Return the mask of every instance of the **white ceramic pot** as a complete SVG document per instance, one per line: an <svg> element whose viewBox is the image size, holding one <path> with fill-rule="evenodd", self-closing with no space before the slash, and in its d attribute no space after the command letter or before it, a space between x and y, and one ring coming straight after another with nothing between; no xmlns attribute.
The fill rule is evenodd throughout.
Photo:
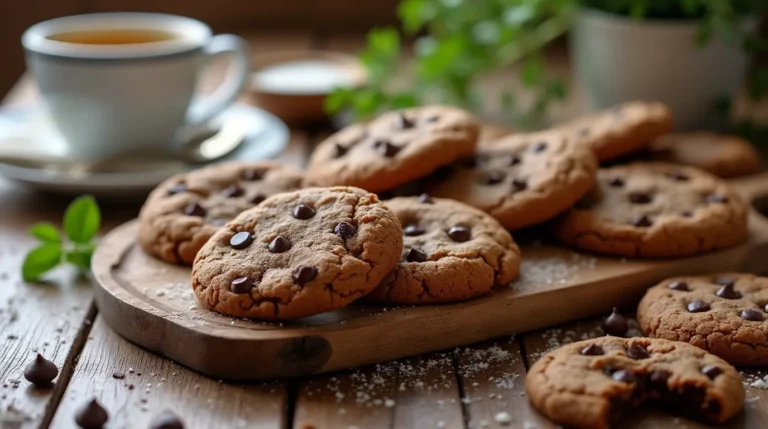
<svg viewBox="0 0 768 429"><path fill-rule="evenodd" d="M571 34L571 48L577 77L592 108L601 109L631 100L652 100L665 102L673 111L677 128L686 129L709 126L716 115L715 102L723 96L733 96L738 90L746 74L748 58L740 46L713 37L706 45L696 44L697 20L637 20L590 9L582 9L577 15L575 26Z"/></svg>

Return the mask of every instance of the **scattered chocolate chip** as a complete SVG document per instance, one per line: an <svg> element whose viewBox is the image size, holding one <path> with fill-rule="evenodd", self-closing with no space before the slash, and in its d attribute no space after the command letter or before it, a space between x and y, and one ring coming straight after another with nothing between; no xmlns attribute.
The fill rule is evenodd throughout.
<svg viewBox="0 0 768 429"><path fill-rule="evenodd" d="M653 385L661 387L667 387L668 380L672 374L665 370L656 370L651 373L650 377L650 381Z"/></svg>
<svg viewBox="0 0 768 429"><path fill-rule="evenodd" d="M651 195L647 193L643 192L631 192L628 197L630 202L634 204L646 204L651 203L653 199Z"/></svg>
<svg viewBox="0 0 768 429"><path fill-rule="evenodd" d="M687 291L689 290L688 285L685 281L674 281L668 285L668 288L672 290L681 291Z"/></svg>
<svg viewBox="0 0 768 429"><path fill-rule="evenodd" d="M231 292L237 294L245 294L249 293L255 285L249 278L245 277L241 277L231 281L230 288Z"/></svg>
<svg viewBox="0 0 768 429"><path fill-rule="evenodd" d="M291 247L291 242L282 236L278 236L270 242L268 246L268 250L272 253L282 253L288 251Z"/></svg>
<svg viewBox="0 0 768 429"><path fill-rule="evenodd" d="M294 209L292 213L293 217L297 219L304 220L308 219L314 216L316 212L315 209L303 204L298 204Z"/></svg>
<svg viewBox="0 0 768 429"><path fill-rule="evenodd" d="M338 224L334 229L335 234L345 240L354 236L357 232L355 227L349 223L343 221Z"/></svg>
<svg viewBox="0 0 768 429"><path fill-rule="evenodd" d="M460 225L456 225L451 227L448 232L449 237L453 240L457 242L465 242L471 239L471 231L468 227Z"/></svg>
<svg viewBox="0 0 768 429"><path fill-rule="evenodd" d="M509 167L510 166L514 166L520 163L521 162L521 158L519 156L515 155L514 155L512 156L511 156L508 162Z"/></svg>
<svg viewBox="0 0 768 429"><path fill-rule="evenodd" d="M519 192L527 189L527 185L528 186L526 181L521 179L514 179L512 182L512 187L513 193Z"/></svg>
<svg viewBox="0 0 768 429"><path fill-rule="evenodd" d="M187 191L187 187L185 183L183 182L179 182L169 187L168 192L169 195L176 195L174 194L182 193Z"/></svg>
<svg viewBox="0 0 768 429"><path fill-rule="evenodd" d="M641 345L636 344L631 346L627 349L626 354L630 358L636 360L645 359L650 356L646 348Z"/></svg>
<svg viewBox="0 0 768 429"><path fill-rule="evenodd" d="M188 216L203 217L207 214L207 210L203 208L203 207L196 203L192 203L187 205L184 209L184 214Z"/></svg>
<svg viewBox="0 0 768 429"><path fill-rule="evenodd" d="M410 120L406 117L404 113L401 112L398 116L397 120L396 127L400 129L406 129L413 128L415 125L415 121Z"/></svg>
<svg viewBox="0 0 768 429"><path fill-rule="evenodd" d="M416 236L423 235L426 231L426 229L416 224L409 224L403 229L404 233L404 235L409 236Z"/></svg>
<svg viewBox="0 0 768 429"><path fill-rule="evenodd" d="M103 408L99 402L94 398L86 404L79 408L75 415L75 421L82 429L98 429L102 428L109 418L107 411Z"/></svg>
<svg viewBox="0 0 768 429"><path fill-rule="evenodd" d="M608 182L608 183L610 187L622 187L625 185L625 181L623 179L616 177L612 179Z"/></svg>
<svg viewBox="0 0 768 429"><path fill-rule="evenodd" d="M179 416L169 410L164 410L153 419L150 424L150 429L184 429L184 425Z"/></svg>
<svg viewBox="0 0 768 429"><path fill-rule="evenodd" d="M728 198L722 195L718 194L711 194L706 197L705 201L708 203L726 203L728 202Z"/></svg>
<svg viewBox="0 0 768 429"><path fill-rule="evenodd" d="M334 158L338 158L343 156L348 152L349 148L342 145L338 143L334 143L334 152L333 154Z"/></svg>
<svg viewBox="0 0 768 429"><path fill-rule="evenodd" d="M683 211L680 215L685 218L689 218L693 216L693 213L690 211Z"/></svg>
<svg viewBox="0 0 768 429"><path fill-rule="evenodd" d="M230 239L230 245L233 249L240 250L247 248L253 241L253 237L251 233L242 231L244 232L239 232L233 235Z"/></svg>
<svg viewBox="0 0 768 429"><path fill-rule="evenodd" d="M538 153L543 152L547 147L547 143L542 141L536 143L531 146L531 152Z"/></svg>
<svg viewBox="0 0 768 429"><path fill-rule="evenodd" d="M242 175L242 178L247 181L257 181L262 179L264 174L260 171L254 170L245 170Z"/></svg>
<svg viewBox="0 0 768 429"><path fill-rule="evenodd" d="M735 279L728 277L722 276L724 277L717 277L714 281L715 284L723 286L734 286L735 284Z"/></svg>
<svg viewBox="0 0 768 429"><path fill-rule="evenodd" d="M374 148L382 155L386 157L393 157L401 150L400 146L395 145L388 140L381 139L374 142Z"/></svg>
<svg viewBox="0 0 768 429"><path fill-rule="evenodd" d="M315 279L318 273L318 268L314 266L299 266L293 271L292 276L294 282L300 285L303 285Z"/></svg>
<svg viewBox="0 0 768 429"><path fill-rule="evenodd" d="M424 204L433 204L433 200L432 200L431 196L425 193L422 193L419 197L418 202Z"/></svg>
<svg viewBox="0 0 768 429"><path fill-rule="evenodd" d="M222 191L222 195L225 197L230 198L242 196L244 193L243 189L239 186L235 184L233 184L228 187Z"/></svg>
<svg viewBox="0 0 768 429"><path fill-rule="evenodd" d="M713 380L724 371L718 367L713 365L707 365L707 366L702 367L701 372L709 378Z"/></svg>
<svg viewBox="0 0 768 429"><path fill-rule="evenodd" d="M729 282L716 291L716 296L726 299L739 299L743 296L739 292L734 289L734 282Z"/></svg>
<svg viewBox="0 0 768 429"><path fill-rule="evenodd" d="M258 193L254 195L248 200L253 204L256 205L262 203L266 198L265 194Z"/></svg>
<svg viewBox="0 0 768 429"><path fill-rule="evenodd" d="M614 307L611 314L602 322L602 328L605 333L609 335L615 336L622 337L626 334L629 328L628 323L626 318L619 313L617 308Z"/></svg>
<svg viewBox="0 0 768 429"><path fill-rule="evenodd" d="M764 320L763 314L760 310L756 309L749 308L741 311L741 318L750 321L760 321Z"/></svg>
<svg viewBox="0 0 768 429"><path fill-rule="evenodd" d="M426 122L430 123L434 123L438 121L440 117L438 116L440 115L435 115L426 119Z"/></svg>
<svg viewBox="0 0 768 429"><path fill-rule="evenodd" d="M688 311L692 313L705 312L710 310L710 305L700 300L696 300L689 303L688 303L687 307Z"/></svg>
<svg viewBox="0 0 768 429"><path fill-rule="evenodd" d="M490 171L483 174L480 178L480 183L488 185L493 185L501 183L505 179L506 175L504 172L498 171Z"/></svg>
<svg viewBox="0 0 768 429"><path fill-rule="evenodd" d="M652 226L653 222L652 221L648 216L644 215L643 215L637 219L633 224L634 226L639 227L648 227Z"/></svg>
<svg viewBox="0 0 768 429"><path fill-rule="evenodd" d="M636 380L635 376L630 372L622 369L617 371L612 374L611 378L616 381L627 383L634 383Z"/></svg>
<svg viewBox="0 0 768 429"><path fill-rule="evenodd" d="M125 374L122 372L114 372L112 376L115 379L121 380L125 378Z"/></svg>
<svg viewBox="0 0 768 429"><path fill-rule="evenodd" d="M419 250L411 248L408 252L406 256L406 260L409 262L422 262L426 260L427 259L427 255L423 252Z"/></svg>
<svg viewBox="0 0 768 429"><path fill-rule="evenodd" d="M580 350L580 354L582 355L591 356L603 355L604 351L602 347L598 345L594 344L590 344L590 345L585 347Z"/></svg>
<svg viewBox="0 0 768 429"><path fill-rule="evenodd" d="M40 354L38 353L35 359L31 363L27 365L24 371L24 376L26 379L37 387L48 387L58 374L58 368L54 363L46 359Z"/></svg>
<svg viewBox="0 0 768 429"><path fill-rule="evenodd" d="M675 181L686 181L691 180L689 176L683 173L679 172L670 172L666 174L667 177Z"/></svg>

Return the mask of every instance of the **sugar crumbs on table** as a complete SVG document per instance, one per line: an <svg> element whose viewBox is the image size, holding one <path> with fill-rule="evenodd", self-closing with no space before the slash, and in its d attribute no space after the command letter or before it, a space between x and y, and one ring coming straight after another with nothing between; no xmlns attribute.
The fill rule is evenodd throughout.
<svg viewBox="0 0 768 429"><path fill-rule="evenodd" d="M438 421L436 427L439 429L444 429L446 426L445 422L441 420L442 421Z"/></svg>
<svg viewBox="0 0 768 429"><path fill-rule="evenodd" d="M502 425L507 425L511 423L512 421L511 415L507 412L498 412L494 417L495 421L498 423Z"/></svg>
<svg viewBox="0 0 768 429"><path fill-rule="evenodd" d="M510 283L510 287L520 291L525 291L537 289L543 286L560 285L564 285L572 283L577 276L576 275L579 271L592 270L595 268L597 260L593 257L583 255L576 253L571 253L570 259L557 257L529 260L525 260L521 263L520 272L521 272L520 279L514 282Z"/></svg>

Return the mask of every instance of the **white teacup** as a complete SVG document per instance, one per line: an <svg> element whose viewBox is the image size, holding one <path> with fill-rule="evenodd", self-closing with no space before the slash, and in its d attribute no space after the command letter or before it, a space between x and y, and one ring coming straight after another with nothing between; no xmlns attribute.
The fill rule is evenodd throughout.
<svg viewBox="0 0 768 429"><path fill-rule="evenodd" d="M211 29L201 21L179 16L145 13L105 13L65 17L39 23L29 28L22 37L28 65L48 106L55 123L67 141L71 158L85 162L95 162L130 152L148 156L169 153L176 130L184 124L204 122L218 114L232 103L247 81L250 68L247 43L235 35L212 35ZM231 54L236 67L230 67L230 73L216 91L208 97L193 100L197 82L203 68L211 58L223 54Z"/></svg>

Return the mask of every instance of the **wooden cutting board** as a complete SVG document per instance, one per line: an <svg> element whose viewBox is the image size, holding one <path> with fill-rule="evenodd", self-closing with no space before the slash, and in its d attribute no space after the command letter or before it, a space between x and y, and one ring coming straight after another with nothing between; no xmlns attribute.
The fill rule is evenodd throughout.
<svg viewBox="0 0 768 429"><path fill-rule="evenodd" d="M145 254L137 243L137 221L131 221L115 229L104 238L93 259L93 273L98 283L96 299L101 315L116 332L139 345L212 377L247 380L282 378L336 370L449 348L544 327L606 312L613 306L633 306L646 288L665 278L678 275L738 270L746 260L756 267L766 258L768 247L768 220L753 209L750 221L750 243L731 249L678 260L648 261L597 257L534 241L521 243L524 259L520 280L487 296L458 304L397 307L355 303L347 308L288 323L266 323L228 317L211 312L198 305L191 288L190 268L170 265ZM768 207L768 174L732 182L747 200Z"/></svg>

